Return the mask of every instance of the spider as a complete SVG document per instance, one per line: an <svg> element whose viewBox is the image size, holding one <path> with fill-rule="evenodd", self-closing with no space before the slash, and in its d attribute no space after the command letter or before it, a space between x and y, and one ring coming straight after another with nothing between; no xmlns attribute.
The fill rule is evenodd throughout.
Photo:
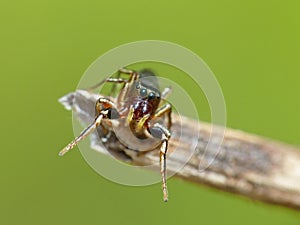
<svg viewBox="0 0 300 225"><path fill-rule="evenodd" d="M103 97L99 98L95 104L95 120L86 128L76 138L60 151L60 157L70 150L93 131L99 127L102 127L101 139L104 143L111 132L118 133L117 137L124 146L137 151L143 151L141 148L147 148L144 151L151 151L160 148L160 155L159 160L162 179L163 201L168 201L168 194L166 182L166 155L168 148L168 142L171 136L170 130L172 123L171 117L172 107L170 103L162 104L162 100L170 93L171 88L165 88L163 92L160 92L157 78L151 70L145 69L138 72L133 70L123 68L118 70L118 76L115 78L111 77L103 80L89 89L90 90L98 87L108 82L114 84L110 92L115 92L116 84L123 84L115 100ZM122 130L126 132L113 131L110 121L111 122L115 120L119 121L117 130ZM166 125L157 121L165 116L167 117ZM129 75L128 79L121 78L120 74ZM153 141L148 145L143 141L149 139ZM130 132L134 138L128 136ZM154 139L157 144L153 144ZM142 141L139 146L138 141Z"/></svg>

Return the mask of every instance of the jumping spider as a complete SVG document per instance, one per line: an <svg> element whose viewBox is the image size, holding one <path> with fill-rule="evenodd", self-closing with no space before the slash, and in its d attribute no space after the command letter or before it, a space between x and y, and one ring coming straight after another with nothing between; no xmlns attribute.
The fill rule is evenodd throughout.
<svg viewBox="0 0 300 225"><path fill-rule="evenodd" d="M116 84L124 84L114 101L107 98L100 97L95 104L95 111L96 113L94 121L77 137L63 149L59 152L60 157L70 150L79 142L89 135L93 131L100 126L102 127L102 135L101 139L106 140L105 136L113 132L112 128L107 125L106 121L119 120L122 127L127 127L132 134L138 139L143 140L149 138L155 139L158 143L158 146L149 147L148 151L154 150L158 147L160 147L160 168L162 179L163 197L164 201L168 201L168 195L166 181L166 155L168 148L168 142L171 136L170 129L172 123L171 116L172 106L168 103L162 105L162 99L165 99L170 92L170 88L166 88L162 93L160 92L157 78L153 72L149 70L135 71L121 68L116 78L107 78L90 88L93 89L103 84L108 82ZM133 141L128 139L128 135L123 133L124 134L119 135L120 140L125 146L130 145L134 145ZM166 115L167 119L166 126L161 123L157 122L160 119ZM120 77L120 74L124 74L129 75L129 79L124 79ZM112 89L112 93L115 89L115 84Z"/></svg>

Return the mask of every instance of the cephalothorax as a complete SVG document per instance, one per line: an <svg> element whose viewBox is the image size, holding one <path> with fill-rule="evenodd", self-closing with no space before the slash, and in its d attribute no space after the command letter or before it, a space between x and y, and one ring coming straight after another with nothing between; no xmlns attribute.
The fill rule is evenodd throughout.
<svg viewBox="0 0 300 225"><path fill-rule="evenodd" d="M164 201L168 200L166 181L166 155L168 148L168 141L171 135L169 130L172 124L171 117L172 106L168 103L161 106L162 99L165 99L170 90L168 87L162 93L160 92L157 78L151 70L143 70L139 72L125 69L120 69L117 78L106 78L89 89L93 89L107 82L123 84L121 89L114 101L108 98L99 98L95 105L95 111L96 113L94 121L76 138L62 150L58 154L63 155L75 146L78 142L82 140L98 127L101 127L101 139L104 143L107 139L106 136L109 136L111 132L114 132L121 143L129 149L140 151L149 151L160 148L160 161L162 180ZM117 132L111 127L107 126L106 120L119 120ZM167 115L166 126L157 121ZM130 75L128 79L120 78L120 74L125 74ZM147 139L151 139L153 142L142 142ZM116 90L114 85L111 92Z"/></svg>

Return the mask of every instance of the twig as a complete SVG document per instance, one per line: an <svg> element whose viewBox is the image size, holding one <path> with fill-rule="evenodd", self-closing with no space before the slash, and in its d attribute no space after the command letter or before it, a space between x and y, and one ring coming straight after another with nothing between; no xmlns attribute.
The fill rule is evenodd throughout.
<svg viewBox="0 0 300 225"><path fill-rule="evenodd" d="M202 122L197 122L185 117L180 118L183 120L180 128L180 122L178 115L173 114L172 138L170 140L170 148L173 149L168 157L168 173L176 172L182 160L187 158L192 135L199 132L199 137L196 141L196 148L192 156L186 164L176 175L189 181L207 185L225 191L246 196L252 199L296 209L300 209L300 152L297 148L281 143L244 132L226 128L222 144L219 147L217 142L222 140L224 128L218 127L212 131L212 125ZM89 123L94 117L94 104L99 95L93 94L83 90L79 90L61 98L60 102L64 105L66 109L73 111L81 122L85 124ZM114 140L106 144L106 149L119 154L121 150L126 151L126 154L130 156L131 163L141 165L157 164L158 159L156 153L150 152L146 154L138 155L133 151L122 149L122 147L114 136ZM92 148L99 150L104 153L107 152L97 140L92 134ZM204 164L213 161L206 170L201 170L200 163ZM216 155L215 153L218 146L220 151ZM118 155L120 159L123 156ZM125 157L124 160L130 159Z"/></svg>

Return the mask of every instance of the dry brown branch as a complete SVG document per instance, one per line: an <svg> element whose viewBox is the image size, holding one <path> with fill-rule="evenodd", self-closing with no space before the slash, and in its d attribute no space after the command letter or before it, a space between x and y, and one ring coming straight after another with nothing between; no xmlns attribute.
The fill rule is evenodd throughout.
<svg viewBox="0 0 300 225"><path fill-rule="evenodd" d="M177 115L172 115L173 121L172 133L173 137L170 140L170 149L176 149L173 154L168 155L168 173L176 171L179 162L186 157L187 149L190 143L190 136L198 131L200 135L197 141L197 147L189 161L186 164L176 175L186 180L206 185L229 192L245 196L252 199L288 207L296 209L300 209L300 151L295 147L236 130L226 128L224 138L219 152L215 157L215 152L218 145L214 144L214 140L221 140L224 130L220 127L211 132L211 125L200 121L196 122L188 118L183 118L182 131L180 142L176 141L179 134L177 131L179 128L179 119ZM60 101L68 110L73 110L80 121L86 124L94 117L94 105L95 101L99 96L82 90L78 90L61 98ZM132 151L125 152L130 155L131 163L141 165L157 164L158 156L151 152L143 155L138 155ZM116 138L115 139L105 146L109 151L121 150ZM214 159L210 166L203 171L199 170L200 158L202 162L209 162L213 156ZM103 148L92 135L92 148ZM207 144L210 137L212 141L209 147ZM207 146L206 154L203 154Z"/></svg>

